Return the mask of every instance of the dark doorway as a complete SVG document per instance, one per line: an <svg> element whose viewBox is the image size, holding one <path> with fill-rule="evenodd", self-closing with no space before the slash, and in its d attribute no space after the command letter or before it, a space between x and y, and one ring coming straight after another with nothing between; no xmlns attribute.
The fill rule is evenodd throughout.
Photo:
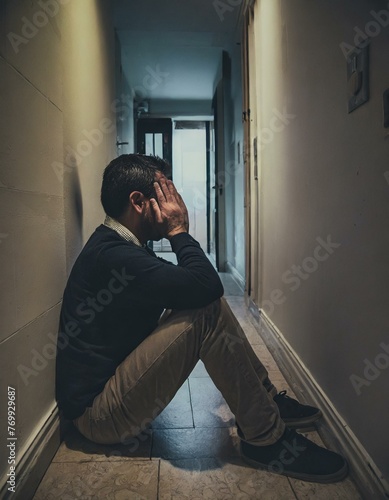
<svg viewBox="0 0 389 500"><path fill-rule="evenodd" d="M141 154L155 155L165 159L172 165L172 120L169 118L159 118L155 119L147 118L138 119L137 126L137 151Z"/></svg>

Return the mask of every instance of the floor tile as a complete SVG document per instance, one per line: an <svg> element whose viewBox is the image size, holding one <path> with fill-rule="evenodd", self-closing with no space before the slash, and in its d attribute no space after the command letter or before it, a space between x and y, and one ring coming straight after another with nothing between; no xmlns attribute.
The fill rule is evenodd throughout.
<svg viewBox="0 0 389 500"><path fill-rule="evenodd" d="M150 431L145 432L144 434L130 440L127 444L103 445L94 443L85 438L72 426L67 433L53 460L54 463L59 462L74 462L81 463L85 462L116 461L120 461L124 459L143 459L148 460L151 455L151 438Z"/></svg>
<svg viewBox="0 0 389 500"><path fill-rule="evenodd" d="M274 359L271 355L270 353L265 346L259 345L252 345L253 349L257 356L268 371L278 371L279 369Z"/></svg>
<svg viewBox="0 0 389 500"><path fill-rule="evenodd" d="M225 273L219 273L219 276L222 282L224 289L224 295L227 296L244 296L244 292L242 288L240 287L232 276L231 274Z"/></svg>
<svg viewBox="0 0 389 500"><path fill-rule="evenodd" d="M362 500L362 498L355 487L352 481L348 478L341 482L330 484L309 483L290 478L290 483L295 494L298 500L309 500L313 499L318 500Z"/></svg>
<svg viewBox="0 0 389 500"><path fill-rule="evenodd" d="M272 500L296 500L288 482L287 478L273 475L247 466L238 460L233 463L211 458L193 459L185 460L161 461L159 495L160 500L181 499L240 500L259 499Z"/></svg>
<svg viewBox="0 0 389 500"><path fill-rule="evenodd" d="M235 425L235 418L222 395L210 378L194 378L189 381L193 412L194 423L195 427L230 427Z"/></svg>
<svg viewBox="0 0 389 500"><path fill-rule="evenodd" d="M253 345L265 345L263 340L261 337L257 328L253 323L251 313L248 311L243 299L238 301L237 301L235 297L226 297L227 302L237 320L244 332L249 341Z"/></svg>
<svg viewBox="0 0 389 500"><path fill-rule="evenodd" d="M230 304L244 305L245 307L245 299L244 295L242 296L227 296L226 298L227 302L232 303Z"/></svg>
<svg viewBox="0 0 389 500"><path fill-rule="evenodd" d="M72 499L113 499L122 500L139 499L150 500L157 499L159 461L127 461L125 462L102 462L74 463L55 463L51 464L35 495L33 500Z"/></svg>
<svg viewBox="0 0 389 500"><path fill-rule="evenodd" d="M263 340L260 336L258 332L255 328L249 321L244 319L240 319L239 322L247 338L251 345L260 345L265 346L265 344Z"/></svg>
<svg viewBox="0 0 389 500"><path fill-rule="evenodd" d="M175 396L165 409L161 413L152 423L152 429L167 428L165 429L174 428L193 428L194 426L188 382L187 380L178 391Z"/></svg>
<svg viewBox="0 0 389 500"><path fill-rule="evenodd" d="M285 389L285 387L289 385L286 381L284 377L281 372L272 370L273 371L268 371L268 376L271 381L277 388L280 391ZM289 396L289 392L288 390L288 394Z"/></svg>
<svg viewBox="0 0 389 500"><path fill-rule="evenodd" d="M172 430L155 430L153 433L152 457L169 459L192 458L224 457L239 456L239 440L235 428L221 428L170 429Z"/></svg>
<svg viewBox="0 0 389 500"><path fill-rule="evenodd" d="M200 359L194 369L191 373L189 377L189 379L194 378L199 378L208 377L209 379L209 375L208 372L207 372L203 362Z"/></svg>
<svg viewBox="0 0 389 500"><path fill-rule="evenodd" d="M232 296L226 296L225 299L229 306L233 312L237 317L239 316L244 318L248 320L249 318L249 313L245 303L244 297Z"/></svg>

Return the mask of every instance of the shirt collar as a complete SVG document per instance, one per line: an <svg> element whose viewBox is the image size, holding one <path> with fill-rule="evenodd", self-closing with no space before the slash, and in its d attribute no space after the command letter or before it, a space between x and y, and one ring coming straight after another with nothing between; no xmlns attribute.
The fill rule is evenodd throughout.
<svg viewBox="0 0 389 500"><path fill-rule="evenodd" d="M118 233L121 237L127 241L131 242L138 246L142 247L143 246L138 239L131 231L116 220L110 217L111 216L106 216L104 223L104 226L108 227L112 229Z"/></svg>

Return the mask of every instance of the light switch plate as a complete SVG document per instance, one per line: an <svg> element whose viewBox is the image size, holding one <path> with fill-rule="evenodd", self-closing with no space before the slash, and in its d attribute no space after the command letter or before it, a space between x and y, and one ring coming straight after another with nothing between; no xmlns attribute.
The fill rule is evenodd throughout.
<svg viewBox="0 0 389 500"><path fill-rule="evenodd" d="M363 46L358 46L354 48L354 50L349 53L347 60L347 72L348 94L348 112L350 113L369 100L369 45L368 40L363 43Z"/></svg>

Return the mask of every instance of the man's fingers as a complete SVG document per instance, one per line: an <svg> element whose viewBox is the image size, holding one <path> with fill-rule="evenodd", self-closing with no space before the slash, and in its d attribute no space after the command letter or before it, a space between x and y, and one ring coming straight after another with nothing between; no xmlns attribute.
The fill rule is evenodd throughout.
<svg viewBox="0 0 389 500"><path fill-rule="evenodd" d="M163 221L163 220L160 208L157 202L154 198L151 198L150 201L151 205L155 215L156 222L158 223L162 223Z"/></svg>
<svg viewBox="0 0 389 500"><path fill-rule="evenodd" d="M176 186L174 185L173 181L169 180L168 183L169 191L176 201L181 207L181 208L184 207L186 208L182 198L180 194L177 190Z"/></svg>
<svg viewBox="0 0 389 500"><path fill-rule="evenodd" d="M180 206L182 210L186 212L187 210L186 204L185 203L180 193L177 190L177 199Z"/></svg>
<svg viewBox="0 0 389 500"><path fill-rule="evenodd" d="M161 179L160 182L161 189L165 196L167 201L171 202L175 200L174 192L171 187L172 181L166 181L165 179Z"/></svg>
<svg viewBox="0 0 389 500"><path fill-rule="evenodd" d="M162 178L158 180L160 181L154 183L155 189L157 195L158 201L160 204L167 201L171 201L171 196L167 185L165 179Z"/></svg>
<svg viewBox="0 0 389 500"><path fill-rule="evenodd" d="M154 182L154 187L157 198L159 203L162 203L167 200L166 199L164 194L161 188L161 186L158 182Z"/></svg>
<svg viewBox="0 0 389 500"><path fill-rule="evenodd" d="M167 183L168 188L170 193L173 195L175 195L177 192L176 188L172 180L168 180Z"/></svg>

